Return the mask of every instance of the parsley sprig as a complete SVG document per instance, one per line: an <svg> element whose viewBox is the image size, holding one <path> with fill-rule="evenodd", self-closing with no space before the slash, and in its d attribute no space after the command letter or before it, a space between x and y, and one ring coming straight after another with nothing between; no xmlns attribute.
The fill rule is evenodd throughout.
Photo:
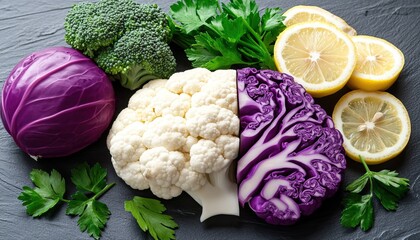
<svg viewBox="0 0 420 240"><path fill-rule="evenodd" d="M170 23L174 36L173 41L185 49L188 58L194 67L203 67L213 70L224 68L231 68L231 66L246 66L264 68L275 69L275 65L272 57L274 44L277 37L285 28L283 21L285 17L281 15L281 8L266 8L262 15L260 15L260 10L255 0L231 0L227 3L221 3L217 0L181 0L170 6L170 13L172 20Z"/></svg>
<svg viewBox="0 0 420 240"><path fill-rule="evenodd" d="M39 217L46 213L55 207L58 203L62 202L69 203L65 213L68 215L79 215L78 224L82 232L86 231L91 236L96 239L99 239L111 213L106 205L98 200L102 195L115 185L116 183L106 184L107 171L97 163L91 168L87 163L84 163L71 170L71 179L77 190L77 192L71 196L70 200L64 199L66 187L65 181L61 174L54 169L49 174L43 170L35 169L30 172L30 179L35 185L34 189L24 185L22 193L18 197L26 208L27 214L34 217Z"/></svg>
<svg viewBox="0 0 420 240"><path fill-rule="evenodd" d="M167 210L160 201L153 199L146 198L135 196L133 200L125 201L125 210L131 213L136 220L139 226L144 232L149 231L150 235L156 240L170 240L175 239L175 233L174 231L178 226L171 216L162 213Z"/></svg>
<svg viewBox="0 0 420 240"><path fill-rule="evenodd" d="M105 168L102 168L97 162L91 169L87 163L85 163L71 170L71 179L78 191L72 195L65 213L68 215L75 215L79 216L78 224L82 232L87 231L89 235L96 239L99 239L102 231L111 214L106 204L103 203L97 200L99 198L106 192L116 184L114 183L106 185L106 180L107 172Z"/></svg>
<svg viewBox="0 0 420 240"><path fill-rule="evenodd" d="M18 198L26 208L27 214L35 217L39 217L47 212L55 206L61 201L69 202L63 198L65 193L65 181L62 177L60 173L55 170L51 170L51 174L41 170L35 169L30 172L30 178L36 187L32 188L24 186L22 192Z"/></svg>
<svg viewBox="0 0 420 240"><path fill-rule="evenodd" d="M341 224L344 226L353 228L359 225L363 231L367 231L373 226L374 218L373 197L376 196L384 208L389 211L395 211L398 206L398 201L406 194L409 189L409 180L406 178L402 178L398 177L398 173L394 171L384 170L377 172L371 171L368 167L363 157L359 156L362 163L366 171L366 173L347 186L346 190L350 192L343 201L345 206L341 216ZM366 187L369 182L369 189L366 194L362 195L360 194Z"/></svg>

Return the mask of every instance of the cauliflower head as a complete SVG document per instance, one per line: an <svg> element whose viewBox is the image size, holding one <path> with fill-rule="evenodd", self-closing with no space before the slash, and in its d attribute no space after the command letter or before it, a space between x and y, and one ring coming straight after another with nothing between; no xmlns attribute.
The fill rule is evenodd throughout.
<svg viewBox="0 0 420 240"><path fill-rule="evenodd" d="M132 188L141 190L150 188L153 194L164 199L168 199L179 196L184 190L203 206L203 212L209 213L202 220L214 214L211 208L224 200L223 195L230 195L233 202L237 202L237 190L236 183L231 181L227 174L232 161L237 158L239 150L239 125L236 79L236 70L220 70L213 72L203 68L197 68L176 73L167 80L153 80L146 84L132 96L128 103L128 107L121 112L114 122L107 139L107 145L111 153L113 165L118 176L122 178ZM223 213L239 215L236 204L232 203L231 210ZM215 199L218 195L219 200Z"/></svg>

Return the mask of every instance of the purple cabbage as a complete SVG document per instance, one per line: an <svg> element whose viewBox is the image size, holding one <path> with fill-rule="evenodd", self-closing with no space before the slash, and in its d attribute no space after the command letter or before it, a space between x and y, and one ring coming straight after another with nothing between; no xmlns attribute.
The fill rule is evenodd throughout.
<svg viewBox="0 0 420 240"><path fill-rule="evenodd" d="M270 224L287 225L293 224L303 215L309 215L320 206L323 200L331 196L338 190L346 164L344 152L342 145L343 141L342 136L334 127L332 120L320 106L314 103L313 98L298 84L289 75L270 70L257 70L252 68L238 69L237 76L240 126L240 150L237 168L237 179L239 186L239 201L243 207L247 202L251 209L260 217Z"/></svg>
<svg viewBox="0 0 420 240"><path fill-rule="evenodd" d="M25 152L32 156L45 158L66 156L78 151L96 141L107 128L111 122L115 109L115 98L112 85L107 76L93 61L76 50L65 47L54 47L36 52L21 60L11 72L3 87L1 103L1 117L5 128L14 139L17 145Z"/></svg>

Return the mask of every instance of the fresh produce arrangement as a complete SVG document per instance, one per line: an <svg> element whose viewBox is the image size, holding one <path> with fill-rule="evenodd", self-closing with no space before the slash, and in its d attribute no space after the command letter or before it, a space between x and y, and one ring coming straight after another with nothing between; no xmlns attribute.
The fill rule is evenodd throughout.
<svg viewBox="0 0 420 240"><path fill-rule="evenodd" d="M181 0L172 4L167 13L155 4L140 4L133 0L99 0L95 2L81 2L74 5L63 20L64 38L70 47L49 46L22 59L11 72L3 87L1 101L1 118L5 128L20 148L33 158L58 158L71 155L87 147L106 134L111 163L117 175L135 190L149 190L157 198L168 200L178 196L184 191L202 207L201 222L218 215L240 216L241 208L251 210L264 222L275 225L290 225L313 213L340 189L347 165L346 156L363 164L366 173L346 187L341 223L345 227L361 227L365 232L374 225L373 200L374 195L387 211L396 211L399 201L409 190L409 179L398 177L398 172L387 170L371 171L367 164L379 164L392 159L401 153L410 140L411 126L409 115L402 102L385 90L395 83L405 63L403 53L394 45L377 37L361 36L341 18L326 10L313 6L297 6L284 11L278 7L261 9L254 0ZM93 238L99 239L113 210L97 200L115 184L106 184L107 171L97 163L92 168L85 163L71 170L71 180L78 191L65 200L65 179L54 169L50 174L37 168L29 175L36 188L24 187L18 198L26 208L28 216L39 217L55 208L60 202L68 204L65 214L79 216L77 224ZM140 228L156 239L175 239L178 225L166 212L166 207L157 199L133 196L124 203L125 210L133 216ZM336 93L346 86L353 89L338 101L331 116L315 100ZM133 91L126 108L116 113L113 81ZM192 65L192 69L176 72L176 57L172 51L174 47L181 48Z"/></svg>

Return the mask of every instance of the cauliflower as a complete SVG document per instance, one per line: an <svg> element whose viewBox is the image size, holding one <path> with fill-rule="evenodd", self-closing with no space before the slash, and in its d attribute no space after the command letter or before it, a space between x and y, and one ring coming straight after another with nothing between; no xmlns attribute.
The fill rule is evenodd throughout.
<svg viewBox="0 0 420 240"><path fill-rule="evenodd" d="M108 136L107 142L112 158L112 162L116 172L127 184L133 188L142 190L150 188L153 194L164 199L168 199L179 196L184 190L203 207L201 221L218 214L239 215L239 208L236 182L231 180L231 163L237 158L239 150L239 124L235 70L220 70L212 72L203 68L196 68L182 72L176 73L167 80L155 80L148 83L131 97L127 108L122 111L115 121Z"/></svg>

